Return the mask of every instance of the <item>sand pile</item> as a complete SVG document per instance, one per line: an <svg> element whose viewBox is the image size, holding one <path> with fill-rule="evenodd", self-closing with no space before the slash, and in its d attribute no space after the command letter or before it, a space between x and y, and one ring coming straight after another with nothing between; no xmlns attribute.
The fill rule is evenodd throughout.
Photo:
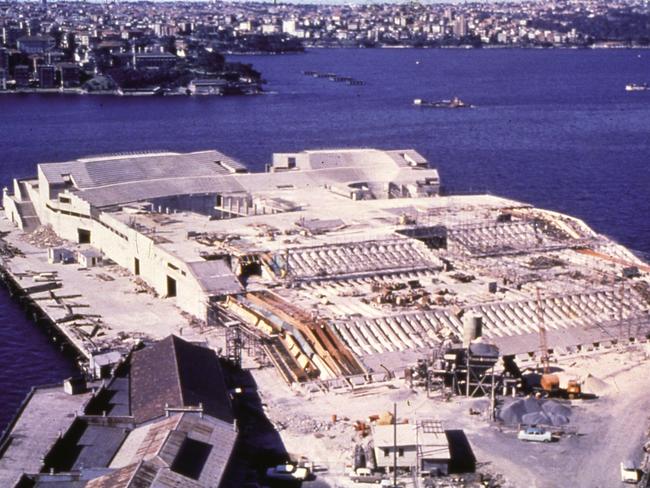
<svg viewBox="0 0 650 488"><path fill-rule="evenodd" d="M560 426L569 423L569 418L571 414L571 408L554 400L539 400L531 397L528 398L516 400L501 409L499 413L499 417L506 425L531 424L541 425Z"/></svg>
<svg viewBox="0 0 650 488"><path fill-rule="evenodd" d="M605 381L594 376L589 374L585 379L581 387L582 392L595 395L600 396L606 393L610 388L610 384Z"/></svg>

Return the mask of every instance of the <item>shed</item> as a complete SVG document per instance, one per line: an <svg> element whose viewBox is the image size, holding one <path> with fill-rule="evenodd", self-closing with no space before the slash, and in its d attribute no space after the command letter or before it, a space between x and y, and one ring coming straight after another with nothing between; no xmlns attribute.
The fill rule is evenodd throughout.
<svg viewBox="0 0 650 488"><path fill-rule="evenodd" d="M448 440L440 422L431 420L424 420L414 424L397 424L396 429L396 443L394 437L394 425L375 425L372 429L373 440L377 467L389 471L393 468L395 448L397 450L397 469L411 470L419 466L420 471L429 472L435 471L440 474L448 474L449 465L451 458Z"/></svg>
<svg viewBox="0 0 650 488"><path fill-rule="evenodd" d="M103 255L100 251L90 248L77 251L77 260L80 265L87 268L98 266L102 264Z"/></svg>
<svg viewBox="0 0 650 488"><path fill-rule="evenodd" d="M115 366L122 360L122 354L117 351L104 351L104 352L97 354L91 356L89 364L93 377L98 379L101 378L107 378L111 376L114 365Z"/></svg>
<svg viewBox="0 0 650 488"><path fill-rule="evenodd" d="M62 247L53 247L48 249L48 263L52 264L59 263L63 263L65 264L74 262L75 258L73 251Z"/></svg>

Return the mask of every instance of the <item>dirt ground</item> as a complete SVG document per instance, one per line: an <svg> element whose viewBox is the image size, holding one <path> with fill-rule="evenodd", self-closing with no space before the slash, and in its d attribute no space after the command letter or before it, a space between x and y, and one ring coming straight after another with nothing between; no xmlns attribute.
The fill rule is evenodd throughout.
<svg viewBox="0 0 650 488"><path fill-rule="evenodd" d="M504 487L577 487L608 488L621 486L619 464L624 458L640 461L650 417L650 366L645 344L627 350L606 352L565 360L556 366L583 379L589 374L605 382L599 396L590 400L563 400L573 411L567 433L551 444L521 442L516 437L516 428L488 421L488 400L454 397L449 401L427 398L426 392L412 390L399 379L383 384L340 393L306 393L292 390L280 380L273 369L267 368L253 371L267 416L276 426L288 452L295 456L305 456L314 462L329 469L318 478L331 486L357 486L346 478L352 461L354 445L358 438L353 426L354 422L385 411L393 411L393 402L397 404L398 419L416 420L426 418L442 420L445 429L463 429L470 442L480 471L501 474L506 479ZM480 415L469 415L470 408L486 412Z"/></svg>

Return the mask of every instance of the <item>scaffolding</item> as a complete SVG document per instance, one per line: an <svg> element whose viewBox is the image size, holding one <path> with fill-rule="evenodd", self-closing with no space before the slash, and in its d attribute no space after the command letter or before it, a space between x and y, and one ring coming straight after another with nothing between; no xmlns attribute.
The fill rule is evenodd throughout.
<svg viewBox="0 0 650 488"><path fill-rule="evenodd" d="M231 313L218 304L213 304L210 311L211 322L222 329L225 337L225 352L222 357L238 367L242 367L242 357L244 353L249 357L253 358L260 366L268 366L270 362L265 351L265 340L260 334L253 330Z"/></svg>
<svg viewBox="0 0 650 488"><path fill-rule="evenodd" d="M433 378L441 378L445 386L450 388L452 394L470 397L484 396L494 398L501 383L501 376L495 372L495 366L499 357L496 346L471 344L469 347L448 349L444 354L441 366L432 371Z"/></svg>

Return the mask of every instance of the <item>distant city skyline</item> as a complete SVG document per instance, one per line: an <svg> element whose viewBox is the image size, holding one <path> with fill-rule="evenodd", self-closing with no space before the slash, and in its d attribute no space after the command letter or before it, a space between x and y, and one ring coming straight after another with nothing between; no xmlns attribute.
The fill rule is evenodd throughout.
<svg viewBox="0 0 650 488"><path fill-rule="evenodd" d="M226 62L222 54L299 52L311 47L347 48L424 47L433 48L526 47L650 47L650 15L647 2L591 1L444 3L277 3L221 2L121 2L103 3L51 2L41 0L37 2L4 3L0 11L0 90L67 90L79 93L98 91L123 94L125 90L145 90L152 92L229 94L259 92L261 75L249 67Z"/></svg>

